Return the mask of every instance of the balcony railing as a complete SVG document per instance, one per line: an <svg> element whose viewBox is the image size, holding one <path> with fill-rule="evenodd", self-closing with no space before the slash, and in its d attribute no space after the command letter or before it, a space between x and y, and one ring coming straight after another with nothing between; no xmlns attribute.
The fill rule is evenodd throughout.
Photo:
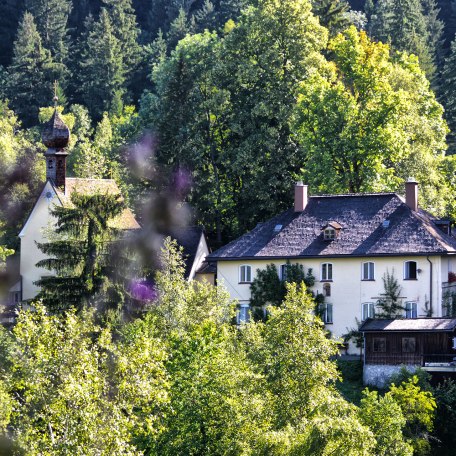
<svg viewBox="0 0 456 456"><path fill-rule="evenodd" d="M370 353L366 354L366 364L383 365L399 365L403 364L408 365L415 365L423 367L442 367L447 366L456 368L456 350L455 353L447 354L430 354L408 353L393 353L389 354L385 353Z"/></svg>

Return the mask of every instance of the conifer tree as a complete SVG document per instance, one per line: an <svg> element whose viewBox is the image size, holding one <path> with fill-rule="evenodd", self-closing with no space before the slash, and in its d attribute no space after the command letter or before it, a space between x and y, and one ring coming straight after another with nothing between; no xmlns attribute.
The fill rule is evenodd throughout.
<svg viewBox="0 0 456 456"><path fill-rule="evenodd" d="M105 7L109 14L113 29L113 33L119 42L120 52L122 59L123 67L127 86L131 86L141 58L141 48L138 43L140 32L137 22L135 11L130 0L102 0Z"/></svg>
<svg viewBox="0 0 456 456"><path fill-rule="evenodd" d="M102 9L99 20L95 22L89 17L86 23L86 29L84 35L84 39L80 41L80 58L78 64L77 80L78 88L82 100L95 120L101 120L104 111L111 111L121 101L125 91L123 86L125 79L125 73L120 44L114 33L113 26L106 9Z"/></svg>
<svg viewBox="0 0 456 456"><path fill-rule="evenodd" d="M402 303L402 299L401 295L402 289L394 275L394 270L390 273L388 269L382 278L384 288L384 292L380 294L376 304L377 309L376 316L380 318L385 318L390 319L400 317L401 314L405 309Z"/></svg>
<svg viewBox="0 0 456 456"><path fill-rule="evenodd" d="M52 98L52 86L53 74L52 61L49 52L44 48L32 14L26 12L24 15L19 27L17 36L14 46L12 63L9 68L9 77L7 91L12 106L25 125L30 125L37 121L39 107L47 105Z"/></svg>
<svg viewBox="0 0 456 456"><path fill-rule="evenodd" d="M329 29L331 35L335 35L349 26L350 22L347 14L350 9L348 2L345 0L312 0L312 9L315 15L319 17L320 21L320 24Z"/></svg>
<svg viewBox="0 0 456 456"><path fill-rule="evenodd" d="M434 0L426 0L425 4L418 0L380 0L376 3L374 11L371 16L371 33L375 38L384 42L389 42L397 50L412 53L418 56L421 68L425 71L428 77L432 78L436 70L436 46L440 41L443 29L441 23L436 17L438 12Z"/></svg>
<svg viewBox="0 0 456 456"><path fill-rule="evenodd" d="M176 47L177 43L192 31L192 27L184 10L181 8L177 17L171 24L170 29L167 35L168 49L172 50Z"/></svg>
<svg viewBox="0 0 456 456"><path fill-rule="evenodd" d="M449 56L445 60L445 61L442 73L442 79L445 83L442 85L441 92L441 98L445 106L445 117L450 129L450 132L447 139L449 144L449 153L455 153L456 147L456 38L451 44L451 51Z"/></svg>
<svg viewBox="0 0 456 456"><path fill-rule="evenodd" d="M214 28L216 14L215 10L214 5L210 0L204 0L202 7L196 12L194 16L197 29L198 32L202 32L206 29L210 29Z"/></svg>
<svg viewBox="0 0 456 456"><path fill-rule="evenodd" d="M51 51L51 54L54 60L60 63L64 61L67 55L68 46L67 39L67 28L68 20L72 5L71 0L25 0L25 7L34 17L45 48Z"/></svg>
<svg viewBox="0 0 456 456"><path fill-rule="evenodd" d="M106 284L108 273L107 257L111 243L116 239L117 231L111 227L110 222L124 210L124 204L120 195L104 194L86 195L74 193L71 197L72 207L55 207L53 214L56 218L56 232L60 239L37 245L48 258L38 262L37 266L53 271L56 275L43 278L36 283L42 288L39 296L48 308L57 312L73 306L79 309L86 305L91 304L90 299Z"/></svg>

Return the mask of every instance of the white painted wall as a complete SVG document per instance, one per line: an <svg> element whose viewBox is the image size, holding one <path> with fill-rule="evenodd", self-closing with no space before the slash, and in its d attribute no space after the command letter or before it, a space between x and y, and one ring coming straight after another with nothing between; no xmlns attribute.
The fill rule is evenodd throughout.
<svg viewBox="0 0 456 456"><path fill-rule="evenodd" d="M289 262L302 264L306 270L312 267L316 282L313 291L322 293L324 282L320 280L321 264L328 262L333 263L333 280L331 284L331 297L326 298L326 302L333 304L333 323L327 326L334 336L338 337L347 332L347 328L352 328L356 327L355 317L361 320L362 303L375 301L384 290L382 278L387 270L393 271L402 288L403 301L414 301L418 303L418 316L424 316L425 301L430 299L430 264L425 256L406 256L402 257L343 258L326 259L320 258L292 260ZM224 284L233 299L243 302L250 301L250 284L239 284L239 265L250 264L254 278L258 269L264 269L267 264L274 263L278 268L287 261L274 261L252 260L250 261L218 261L217 266L217 278L219 284ZM435 317L442 316L442 280L446 281L448 270L448 262L446 257L432 256L429 258L433 265L433 292L432 303ZM404 261L417 261L417 268L421 270L417 276L417 280L404 280ZM375 264L375 276L373 281L361 281L362 263L372 260Z"/></svg>
<svg viewBox="0 0 456 456"><path fill-rule="evenodd" d="M36 203L27 221L19 235L21 244L20 259L20 273L22 277L22 299L25 300L33 299L39 291L39 287L33 284L43 276L51 275L50 271L35 266L38 261L46 258L36 244L36 242L40 243L47 242L45 235L46 230L55 222L55 218L51 215L50 211L55 204L60 205L61 204L51 184L47 182Z"/></svg>
<svg viewBox="0 0 456 456"><path fill-rule="evenodd" d="M209 253L209 249L204 234L202 234L199 243L193 264L188 278L189 281L195 279L195 274L202 265L206 258Z"/></svg>

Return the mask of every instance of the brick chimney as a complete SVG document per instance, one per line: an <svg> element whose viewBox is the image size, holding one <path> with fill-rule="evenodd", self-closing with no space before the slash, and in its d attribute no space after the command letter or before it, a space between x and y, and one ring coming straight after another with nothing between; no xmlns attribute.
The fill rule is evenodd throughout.
<svg viewBox="0 0 456 456"><path fill-rule="evenodd" d="M308 186L304 185L302 181L298 181L295 186L294 209L295 212L302 212L306 208L308 201Z"/></svg>
<svg viewBox="0 0 456 456"><path fill-rule="evenodd" d="M418 183L416 182L414 178L409 177L406 183L405 182L406 203L412 211L417 211L418 207Z"/></svg>

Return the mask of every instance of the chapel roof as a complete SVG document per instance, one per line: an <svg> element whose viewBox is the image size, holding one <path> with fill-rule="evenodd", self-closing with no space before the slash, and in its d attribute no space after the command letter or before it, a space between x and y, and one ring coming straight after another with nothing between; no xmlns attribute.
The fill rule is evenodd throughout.
<svg viewBox="0 0 456 456"><path fill-rule="evenodd" d="M313 257L405 255L419 255L456 253L456 239L446 234L436 226L437 220L424 210L412 211L396 193L372 193L361 194L310 196L304 210L300 213L290 209L263 223L259 223L254 229L209 255L208 260L264 259ZM341 227L336 238L332 240L325 239L321 228L335 221Z"/></svg>
<svg viewBox="0 0 456 456"><path fill-rule="evenodd" d="M85 195L89 195L98 193L103 194L122 194L116 182L112 179L99 179L77 178L66 178L65 183L65 189L64 193L61 189L55 188L56 194L64 207L72 207L71 195L76 192ZM136 220L131 210L127 206L122 213L110 222L110 227L125 230L130 230L139 229L140 225Z"/></svg>

